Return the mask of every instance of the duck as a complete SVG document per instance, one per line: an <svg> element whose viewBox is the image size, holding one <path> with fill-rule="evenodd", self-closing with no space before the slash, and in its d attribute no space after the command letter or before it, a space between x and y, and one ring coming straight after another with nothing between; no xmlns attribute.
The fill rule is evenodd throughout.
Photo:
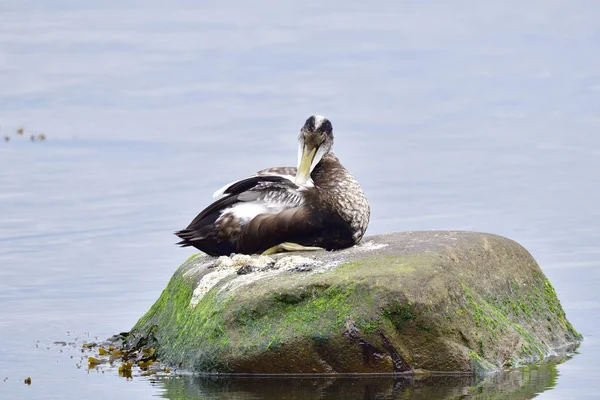
<svg viewBox="0 0 600 400"><path fill-rule="evenodd" d="M234 253L247 254L272 254L291 251L337 250L351 247L359 243L368 227L370 216L370 206L359 183L341 163L333 151L334 138L332 123L321 115L312 115L305 122L298 137L298 158L297 167L274 167L261 170L246 178L229 183L214 193L215 201L199 213L186 228L174 233L182 240L176 244L183 247L192 246L211 256L228 256Z"/></svg>

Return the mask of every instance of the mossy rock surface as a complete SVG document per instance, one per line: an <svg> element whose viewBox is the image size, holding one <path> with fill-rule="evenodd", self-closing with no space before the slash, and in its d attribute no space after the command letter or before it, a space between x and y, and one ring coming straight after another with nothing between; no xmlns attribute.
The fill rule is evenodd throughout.
<svg viewBox="0 0 600 400"><path fill-rule="evenodd" d="M496 235L469 232L428 231L387 234L366 238L361 245L338 252L287 253L274 256L240 256L216 258L200 255L188 259L176 272L156 303L138 322L129 336L131 342L151 336L161 361L204 373L366 373L430 371L485 373L537 361L572 349L582 339L568 321L552 286L530 254L516 242Z"/></svg>

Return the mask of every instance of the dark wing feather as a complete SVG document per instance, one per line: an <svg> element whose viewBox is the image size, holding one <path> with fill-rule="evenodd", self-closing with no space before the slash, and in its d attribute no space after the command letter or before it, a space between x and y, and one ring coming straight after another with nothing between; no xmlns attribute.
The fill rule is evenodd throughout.
<svg viewBox="0 0 600 400"><path fill-rule="evenodd" d="M280 178L285 180L289 182L293 182L293 178L296 174L297 168L293 167L274 167L272 168L264 169L249 177L241 180L230 183L221 188L214 193L212 197L218 197L231 192L234 191L237 185L244 185L248 184L248 180L258 179L263 178L271 179L276 179Z"/></svg>
<svg viewBox="0 0 600 400"><path fill-rule="evenodd" d="M226 196L217 200L211 204L195 217L186 229L190 229L208 215L218 211L220 211L234 204L240 200L240 196L247 196L242 200L249 201L253 196L252 200L258 199L258 195L246 193L257 186L264 185L265 182L280 183L288 187L299 188L294 183L283 177L277 176L254 176L237 181L227 188L225 192Z"/></svg>
<svg viewBox="0 0 600 400"><path fill-rule="evenodd" d="M209 215L214 214L226 208L231 206L237 202L238 202L236 195L231 194L215 201L198 214L187 227L186 230L192 229L202 220Z"/></svg>
<svg viewBox="0 0 600 400"><path fill-rule="evenodd" d="M248 254L259 253L273 246L286 242L291 242L301 244L307 246L319 245L315 239L315 233L322 231L323 225L320 220L315 219L315 214L307 207L301 206L286 209L276 214L262 214L256 217L248 223L239 239L238 244L239 251Z"/></svg>
<svg viewBox="0 0 600 400"><path fill-rule="evenodd" d="M284 185L288 187L293 187L297 189L299 187L294 183L285 177L274 175L260 175L243 179L235 182L226 189L224 193L227 194L239 194L246 191L250 190L261 184L263 184L266 182L279 183Z"/></svg>
<svg viewBox="0 0 600 400"><path fill-rule="evenodd" d="M275 199L284 204L297 205L301 200L294 192L299 188L296 184L283 176L271 175L261 175L243 179L232 184L225 190L225 196L215 201L198 214L186 228L175 233L182 239L178 244L184 246L193 246L212 255L227 254L238 250L232 242L221 242L215 223L223 211L239 202L252 201L263 201L268 202Z"/></svg>

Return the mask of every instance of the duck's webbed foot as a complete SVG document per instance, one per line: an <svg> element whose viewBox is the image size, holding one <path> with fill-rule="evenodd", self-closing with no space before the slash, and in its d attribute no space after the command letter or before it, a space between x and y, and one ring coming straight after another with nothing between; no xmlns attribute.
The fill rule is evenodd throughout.
<svg viewBox="0 0 600 400"><path fill-rule="evenodd" d="M304 246L296 243L288 242L284 242L280 244L272 247L264 251L261 255L269 255L287 251L311 251L324 250L320 247Z"/></svg>

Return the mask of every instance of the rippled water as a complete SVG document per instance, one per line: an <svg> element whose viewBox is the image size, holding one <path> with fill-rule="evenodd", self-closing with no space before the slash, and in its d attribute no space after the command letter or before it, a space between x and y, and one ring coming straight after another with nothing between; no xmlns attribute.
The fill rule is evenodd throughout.
<svg viewBox="0 0 600 400"><path fill-rule="evenodd" d="M233 398L262 398L275 388L292 396L334 397L350 385L354 394L443 398L473 388L474 382L435 383L395 381L391 378L234 381L188 378L154 382L141 376L127 381L113 371L87 370L77 344L129 329L156 299L177 266L192 253L174 246L173 231L186 225L222 184L267 166L295 164L297 132L310 113L323 113L333 121L338 156L361 182L373 208L369 234L419 229L464 229L497 233L517 240L532 252L554 285L571 322L586 337L576 357L556 366L543 366L527 381L520 373L506 378L514 388L523 387L524 399L542 391L541 398L594 398L600 389L598 377L600 286L600 186L600 55L598 51L600 6L592 1L465 3L264 2L250 5L239 1L166 4L106 1L101 3L4 1L0 8L0 302L0 398L26 398L185 397L226 393ZM499 390L505 382L487 382L480 391ZM45 142L30 142L30 134L46 134ZM22 383L30 375L31 387Z"/></svg>

